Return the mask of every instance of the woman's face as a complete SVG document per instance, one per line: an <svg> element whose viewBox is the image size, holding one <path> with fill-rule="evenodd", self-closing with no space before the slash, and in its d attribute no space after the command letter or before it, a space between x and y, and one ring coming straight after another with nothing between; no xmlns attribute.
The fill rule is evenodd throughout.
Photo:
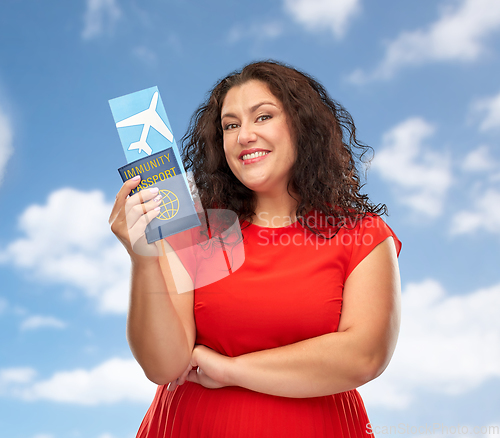
<svg viewBox="0 0 500 438"><path fill-rule="evenodd" d="M224 149L227 162L233 173L247 188L259 193L266 193L270 195L286 193L286 187L290 177L291 169L296 157L295 147L282 103L270 91L267 85L263 81L251 80L240 86L235 86L229 90L224 100L221 113Z"/></svg>

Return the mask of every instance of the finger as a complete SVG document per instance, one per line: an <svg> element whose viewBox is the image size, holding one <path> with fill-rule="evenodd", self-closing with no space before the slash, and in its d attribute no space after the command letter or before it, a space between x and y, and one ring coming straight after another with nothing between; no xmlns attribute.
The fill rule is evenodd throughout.
<svg viewBox="0 0 500 438"><path fill-rule="evenodd" d="M178 379L178 385L180 385L184 384L187 379L187 377L190 371L194 370L190 364L187 369L184 372Z"/></svg>
<svg viewBox="0 0 500 438"><path fill-rule="evenodd" d="M174 381L169 383L167 387L167 390L170 391L174 391L177 386L178 386L177 381L178 383L178 379L177 379Z"/></svg>
<svg viewBox="0 0 500 438"><path fill-rule="evenodd" d="M142 209L143 214L146 214L147 212L147 211L144 204L144 200L142 194L142 192L139 192L138 194Z"/></svg>
<svg viewBox="0 0 500 438"><path fill-rule="evenodd" d="M160 212L160 207L156 207L152 210L148 211L145 215L141 215L135 224L129 230L129 239L133 249L135 244L139 239L144 238L145 234L146 227Z"/></svg>
<svg viewBox="0 0 500 438"><path fill-rule="evenodd" d="M154 198L158 195L159 190L156 186L151 188L142 190L129 197L126 201L125 208L125 214L128 214L131 210L139 205L148 201Z"/></svg>
<svg viewBox="0 0 500 438"><path fill-rule="evenodd" d="M178 380L178 384L181 385L185 382L188 374L191 369L191 366L188 366L181 376L176 380Z"/></svg>
<svg viewBox="0 0 500 438"><path fill-rule="evenodd" d="M128 196L130 192L138 186L140 182L140 175L137 176L126 181L124 183L116 196L115 202L110 215L109 223L113 223L117 216L124 206Z"/></svg>
<svg viewBox="0 0 500 438"><path fill-rule="evenodd" d="M126 214L127 229L132 229L140 219L142 219L146 216L148 216L148 213L160 207L162 198L162 194L158 194L152 199L148 199L148 201L143 203L137 203L130 208ZM145 199L146 197L151 198L154 193L145 193L141 198ZM148 221L145 222L144 227L150 222ZM140 191L137 195L141 195ZM136 198L139 199L139 197Z"/></svg>

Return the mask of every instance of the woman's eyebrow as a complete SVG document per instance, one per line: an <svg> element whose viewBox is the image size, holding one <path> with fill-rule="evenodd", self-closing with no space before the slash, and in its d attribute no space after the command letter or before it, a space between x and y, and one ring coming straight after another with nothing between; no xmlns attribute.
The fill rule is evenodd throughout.
<svg viewBox="0 0 500 438"><path fill-rule="evenodd" d="M277 106L272 102L268 101L264 101L259 103L258 103L250 108L250 112L255 112L260 106L265 105L270 105Z"/></svg>
<svg viewBox="0 0 500 438"><path fill-rule="evenodd" d="M236 115L232 113L224 113L223 115L222 113L221 120L225 118L225 117L229 117L236 118Z"/></svg>
<svg viewBox="0 0 500 438"><path fill-rule="evenodd" d="M271 105L277 107L275 103L268 101L262 101L250 107L249 111L252 113L256 111L260 106L267 105ZM231 113L225 113L221 115L221 120L225 118L226 117L230 117L237 118L237 116L235 114Z"/></svg>

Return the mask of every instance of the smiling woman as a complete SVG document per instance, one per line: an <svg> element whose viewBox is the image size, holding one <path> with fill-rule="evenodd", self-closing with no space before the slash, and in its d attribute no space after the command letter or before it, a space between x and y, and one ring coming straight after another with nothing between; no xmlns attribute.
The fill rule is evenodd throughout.
<svg viewBox="0 0 500 438"><path fill-rule="evenodd" d="M223 141L226 160L234 176L245 186L259 195L259 200L264 194L269 197L276 197L286 192L286 187L291 175L291 169L295 161L295 150L285 111L282 104L270 91L265 83L256 80L252 80L228 90L222 109L221 123L223 128Z"/></svg>
<svg viewBox="0 0 500 438"><path fill-rule="evenodd" d="M396 344L400 318L400 284L397 257L402 244L380 217L386 206L373 206L360 189L355 149L362 155L368 148L357 141L351 116L329 97L321 85L307 75L275 62L253 63L221 80L213 89L207 102L196 112L185 140L185 167L192 170L204 209L231 209L239 216L246 258L240 268L212 284L197 285L197 274L206 269L195 247L190 256L183 253L177 235L167 239L160 244L177 252L159 257L159 247L145 243L144 227L156 214L157 192L126 198L137 181L127 181L118 196L111 216L112 228L128 250L132 260L132 288L127 330L130 347L148 377L160 386L138 432L138 438L195 437L351 437L370 436L369 420L357 388L380 375L389 363ZM180 277L189 292L177 295L176 284ZM139 256L131 240L149 257Z"/></svg>

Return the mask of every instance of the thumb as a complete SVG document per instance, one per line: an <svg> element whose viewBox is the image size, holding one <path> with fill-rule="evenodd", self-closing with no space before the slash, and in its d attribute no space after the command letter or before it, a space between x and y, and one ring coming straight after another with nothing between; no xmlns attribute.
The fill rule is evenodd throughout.
<svg viewBox="0 0 500 438"><path fill-rule="evenodd" d="M187 367L180 377L176 380L178 380L178 384L181 385L187 380L187 376L190 371L192 370L192 366L190 362Z"/></svg>

